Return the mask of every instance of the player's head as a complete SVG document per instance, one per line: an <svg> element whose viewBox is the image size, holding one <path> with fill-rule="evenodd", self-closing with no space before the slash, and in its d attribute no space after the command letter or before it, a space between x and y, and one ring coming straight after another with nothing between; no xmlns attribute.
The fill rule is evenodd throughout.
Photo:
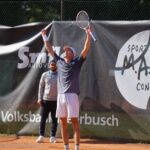
<svg viewBox="0 0 150 150"><path fill-rule="evenodd" d="M51 60L49 63L49 67L51 71L56 71L57 70L57 66L55 60Z"/></svg>
<svg viewBox="0 0 150 150"><path fill-rule="evenodd" d="M76 58L76 52L74 48L68 45L65 45L63 48L64 52L65 50L64 57L64 58L69 59L71 60Z"/></svg>

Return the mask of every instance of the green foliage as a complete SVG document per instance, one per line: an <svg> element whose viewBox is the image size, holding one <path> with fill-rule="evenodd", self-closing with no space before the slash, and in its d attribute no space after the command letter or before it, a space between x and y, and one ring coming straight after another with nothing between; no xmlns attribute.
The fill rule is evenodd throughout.
<svg viewBox="0 0 150 150"><path fill-rule="evenodd" d="M54 7L56 6L52 7L50 2L49 4L48 2L46 3L41 2L31 3L26 2L23 6L24 8L27 23L28 22L33 22L46 21L59 20L60 18L59 14L57 12L57 7L59 6Z"/></svg>
<svg viewBox="0 0 150 150"><path fill-rule="evenodd" d="M149 20L150 18L150 0L77 0L49 0L29 1L31 0L25 1L21 1L17 0L19 1L1 1L0 4L0 24L3 25L13 26L32 22L41 22L39 21L45 22L49 22L53 20L61 20L62 13L63 11L63 20L75 20L76 15L80 10L84 10L88 12L89 15L92 20Z"/></svg>
<svg viewBox="0 0 150 150"><path fill-rule="evenodd" d="M1 25L5 25L12 26L22 24L34 22L47 21L49 22L53 20L60 20L60 13L58 13L59 7L59 3L56 3L54 4L50 2L38 1L31 1L33 2L25 1L6 1L4 2L0 2L0 23Z"/></svg>

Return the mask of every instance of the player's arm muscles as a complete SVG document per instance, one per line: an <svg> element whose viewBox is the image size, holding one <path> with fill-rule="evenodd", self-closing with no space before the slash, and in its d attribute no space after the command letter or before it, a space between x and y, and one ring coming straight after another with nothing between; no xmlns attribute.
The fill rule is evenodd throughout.
<svg viewBox="0 0 150 150"><path fill-rule="evenodd" d="M50 54L53 58L54 56L54 51L49 41L48 40L46 33L47 33L47 32L44 28L41 32L43 39L47 52L48 50L48 54Z"/></svg>
<svg viewBox="0 0 150 150"><path fill-rule="evenodd" d="M86 39L83 50L82 49L81 55L83 59L85 59L88 53L90 47L91 39L91 38L89 30L91 29L87 29L86 32L87 36L86 34Z"/></svg>

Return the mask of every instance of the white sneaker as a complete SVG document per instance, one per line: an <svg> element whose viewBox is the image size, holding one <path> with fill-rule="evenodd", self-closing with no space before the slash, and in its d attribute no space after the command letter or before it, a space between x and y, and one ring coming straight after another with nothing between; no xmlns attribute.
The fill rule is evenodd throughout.
<svg viewBox="0 0 150 150"><path fill-rule="evenodd" d="M44 136L39 136L36 141L36 143L40 143L44 142Z"/></svg>
<svg viewBox="0 0 150 150"><path fill-rule="evenodd" d="M56 143L56 138L52 136L51 138L50 136L50 143Z"/></svg>

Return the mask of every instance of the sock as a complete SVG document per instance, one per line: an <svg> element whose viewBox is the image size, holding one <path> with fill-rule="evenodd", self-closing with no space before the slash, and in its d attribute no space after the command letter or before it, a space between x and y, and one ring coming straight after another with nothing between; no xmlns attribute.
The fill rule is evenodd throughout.
<svg viewBox="0 0 150 150"><path fill-rule="evenodd" d="M79 144L76 144L75 146L75 150L79 150Z"/></svg>
<svg viewBox="0 0 150 150"><path fill-rule="evenodd" d="M67 144L64 145L64 150L69 150L69 145Z"/></svg>

